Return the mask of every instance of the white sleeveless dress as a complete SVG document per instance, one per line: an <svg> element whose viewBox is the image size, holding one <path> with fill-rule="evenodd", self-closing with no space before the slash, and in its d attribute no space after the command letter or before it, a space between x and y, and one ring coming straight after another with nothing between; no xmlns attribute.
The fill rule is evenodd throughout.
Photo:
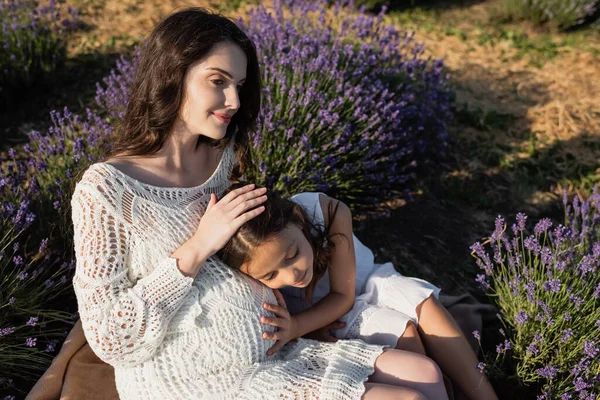
<svg viewBox="0 0 600 400"><path fill-rule="evenodd" d="M207 260L194 280L183 275L170 255L194 234L212 193L219 195L230 185L229 178L235 159L232 146L226 149L214 174L203 185L187 188L151 186L134 179L107 163L98 163L90 166L76 186L71 202L77 265L73 282L84 332L90 347L104 361L114 366L117 390L122 399L205 399L209 400L228 399L359 400L364 392L364 384L383 348L355 340L331 344L302 339L290 343L273 356L265 356L273 341L261 339L263 332L272 330L272 326L260 324L260 316L273 315L263 309L262 303L276 303L272 290L240 273L229 268L215 256Z"/></svg>
<svg viewBox="0 0 600 400"><path fill-rule="evenodd" d="M422 279L404 276L395 270L391 263L375 264L373 252L353 235L356 260L356 298L353 308L339 320L346 322L345 328L333 331L336 337L346 339L360 339L368 343L396 347L397 341L402 335L409 321L419 324L415 308L430 296L438 297L441 289ZM291 314L295 314L304 311L327 295L330 290L329 271L318 281L310 304L306 304L303 289L291 287L281 289ZM315 224L322 227L325 221L319 198L320 193L312 192L292 196L291 200L302 206Z"/></svg>

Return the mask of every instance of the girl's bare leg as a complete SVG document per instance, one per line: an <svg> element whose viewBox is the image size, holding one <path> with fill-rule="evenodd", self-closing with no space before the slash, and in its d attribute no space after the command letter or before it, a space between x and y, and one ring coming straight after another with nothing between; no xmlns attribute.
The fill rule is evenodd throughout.
<svg viewBox="0 0 600 400"><path fill-rule="evenodd" d="M385 349L383 353L377 358L374 367L375 371L369 378L370 383L389 385L413 390L422 395L425 399L436 400L447 400L448 398L440 369L432 360L422 355L401 350L391 349ZM386 388L375 388L379 391L384 391Z"/></svg>
<svg viewBox="0 0 600 400"><path fill-rule="evenodd" d="M424 395L417 391L412 389L396 386L372 383L365 383L366 390L361 399L364 400L429 400Z"/></svg>
<svg viewBox="0 0 600 400"><path fill-rule="evenodd" d="M426 351L422 341L417 327L415 323L410 320L402 336L398 340L397 344L396 349L410 351L427 356ZM450 380L447 375L443 375L444 384L449 395L453 390Z"/></svg>
<svg viewBox="0 0 600 400"><path fill-rule="evenodd" d="M426 355L425 349L416 325L413 321L409 321L403 334L398 340L395 348L399 350L403 350L412 352L423 355Z"/></svg>
<svg viewBox="0 0 600 400"><path fill-rule="evenodd" d="M485 375L481 373L475 368L479 361L460 329L452 317L433 295L431 296L417 307L418 322L418 329L427 350L427 353L465 394L470 400L498 400L497 395Z"/></svg>

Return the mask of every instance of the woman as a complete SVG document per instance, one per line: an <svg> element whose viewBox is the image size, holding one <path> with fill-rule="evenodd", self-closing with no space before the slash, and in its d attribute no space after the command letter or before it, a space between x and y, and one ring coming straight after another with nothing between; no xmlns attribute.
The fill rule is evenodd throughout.
<svg viewBox="0 0 600 400"><path fill-rule="evenodd" d="M313 399L447 399L438 366L424 356L397 350L388 350L356 340L325 343L302 339L285 347L272 357L264 355L274 342L262 338L263 333L274 329L260 323L260 316L273 316L262 305L276 301L271 289L231 269L213 256L243 223L262 212L261 203L265 201L264 192L248 185L215 201L228 186L230 175L240 175L249 161L248 132L254 127L260 106L260 74L254 46L244 33L229 19L198 9L187 9L164 19L148 37L131 91L130 103L108 161L91 165L75 188L72 203L77 265L74 283L83 329L90 346L101 359L114 366L117 390L123 399L173 398L244 399L274 398Z"/></svg>

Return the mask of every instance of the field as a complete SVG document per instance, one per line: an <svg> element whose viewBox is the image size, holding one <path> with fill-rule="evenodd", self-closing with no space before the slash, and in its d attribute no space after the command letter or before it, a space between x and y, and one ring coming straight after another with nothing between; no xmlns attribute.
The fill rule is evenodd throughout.
<svg viewBox="0 0 600 400"><path fill-rule="evenodd" d="M385 21L402 29L414 31L416 40L424 43L426 55L444 59L456 97L451 132L453 142L448 157L439 164L419 166L423 176L411 192L411 201L391 201L392 213L386 220L356 217L357 236L375 252L378 261L391 261L402 273L427 279L453 294L469 291L483 301L488 301L474 280L479 270L468 247L493 231L495 218L502 214L511 224L516 212L526 212L533 221L547 216L558 222L563 221L562 190L585 197L600 180L600 31L586 27L561 33L506 16L499 1L464 1L429 1L414 7L394 7L385 14ZM176 0L71 0L70 5L79 8L84 27L69 36L66 66L49 86L32 90L16 110L0 111L0 153L4 160L9 147L19 148L25 141L25 134L33 129L44 130L49 125L48 111L67 107L77 113L93 106L97 82L108 75L118 57L139 45L158 20L176 9L193 5L213 8L232 16L244 17L254 2L239 0L229 2ZM528 393L512 384L503 389L505 396Z"/></svg>

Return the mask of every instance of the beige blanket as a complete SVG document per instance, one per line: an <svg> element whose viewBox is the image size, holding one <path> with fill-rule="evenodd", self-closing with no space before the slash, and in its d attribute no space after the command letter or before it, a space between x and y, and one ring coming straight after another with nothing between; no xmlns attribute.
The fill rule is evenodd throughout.
<svg viewBox="0 0 600 400"><path fill-rule="evenodd" d="M60 351L48 369L31 390L25 400L52 400L56 399L67 400L106 400L119 398L116 390L113 367L101 361L93 352L87 343L82 330L81 321L77 321L65 341ZM494 307L480 303L472 296L467 294L458 296L441 295L440 300L457 322L477 354L480 348L472 335L472 331L477 330L482 331L483 317L494 314ZM451 400L461 400L466 398L454 388L449 393Z"/></svg>

